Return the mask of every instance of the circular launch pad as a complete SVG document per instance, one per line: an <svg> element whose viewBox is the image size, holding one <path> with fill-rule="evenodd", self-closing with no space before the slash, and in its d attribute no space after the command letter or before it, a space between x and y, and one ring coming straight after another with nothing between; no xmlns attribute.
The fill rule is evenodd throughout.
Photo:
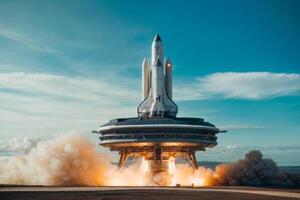
<svg viewBox="0 0 300 200"><path fill-rule="evenodd" d="M134 118L121 118L112 120L100 127L96 132L101 133L100 140L100 144L104 146L142 146L152 146L158 143L162 146L191 146L212 147L217 145L217 138L215 135L220 131L213 124L206 122L201 118L155 118L141 119L136 117Z"/></svg>
<svg viewBox="0 0 300 200"><path fill-rule="evenodd" d="M143 158L147 161L149 161L150 171L155 172L161 172L167 169L164 164L173 157L176 158L180 157L185 160L186 160L195 168L197 168L197 164L195 154L196 151L203 151L207 148L213 147L217 145L217 139L216 134L220 132L220 130L210 123L201 118L167 118L163 117L145 118L133 117L135 118L124 118L114 119L103 125L96 131L93 132L100 134L100 145L108 147L113 151L118 151L120 155L119 167L122 167L128 158Z"/></svg>

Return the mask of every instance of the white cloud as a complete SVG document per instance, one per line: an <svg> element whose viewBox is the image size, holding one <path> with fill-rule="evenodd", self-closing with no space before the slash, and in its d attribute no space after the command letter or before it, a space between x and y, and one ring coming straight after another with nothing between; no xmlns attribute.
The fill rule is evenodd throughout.
<svg viewBox="0 0 300 200"><path fill-rule="evenodd" d="M119 117L125 117L129 115L136 115L136 106L139 100L139 90L133 85L136 81L119 78L116 74L116 77L112 77L108 80L104 77L98 80L80 77L71 77L47 74L7 73L0 73L0 132L1 136L10 137L18 135L32 136L38 134L42 136L59 133L64 131L75 130L83 131L89 133L99 125L104 122L112 118Z"/></svg>
<svg viewBox="0 0 300 200"><path fill-rule="evenodd" d="M0 76L0 88L13 93L23 94L23 96L34 96L36 95L40 97L53 98L63 98L66 100L82 100L91 102L92 101L96 102L100 100L101 103L110 104L119 104L119 101L124 100L133 100L136 96L136 92L127 88L126 83L119 82L120 85L112 79L112 80L106 81L104 76L102 79L96 80L86 78L76 77L69 77L57 75L34 73L36 74L16 73L2 73Z"/></svg>
<svg viewBox="0 0 300 200"><path fill-rule="evenodd" d="M233 130L248 129L264 129L268 127L264 126L250 125L228 125L226 126L222 126L218 127L219 129L224 130Z"/></svg>
<svg viewBox="0 0 300 200"><path fill-rule="evenodd" d="M232 72L228 72L224 73L216 73L212 74L202 77L198 77L195 83L190 83L187 85L180 86L180 90L182 94L177 99L184 100L206 99L219 97L220 98L248 99L253 100L258 100L262 99L280 97L280 96L299 95L300 93L300 75L296 74L263 72L248 72L244 73Z"/></svg>
<svg viewBox="0 0 300 200"><path fill-rule="evenodd" d="M76 77L38 73L0 73L0 130L1 137L25 136L34 136L38 133L41 137L72 130L84 131L88 133L102 123L112 118L121 117L136 116L136 107L140 101L140 96L139 81L136 79L129 79L118 74L107 77L103 76L98 79L91 79L87 77ZM187 84L179 86L182 90L175 92L175 94L185 94L180 98L176 98L175 101L179 99L185 100L211 98L215 97L228 98L256 99L269 98L278 96L293 95L299 94L300 88L300 75L296 74L280 74L264 72L242 73L235 73L216 73L198 79L196 84ZM228 130L235 129L251 129L266 128L253 125L235 125L222 127L222 129Z"/></svg>
<svg viewBox="0 0 300 200"><path fill-rule="evenodd" d="M24 45L29 48L39 51L51 53L58 53L58 51L51 48L45 45L40 44L36 41L23 34L21 34L11 30L9 30L0 25L0 37L1 37L18 42Z"/></svg>

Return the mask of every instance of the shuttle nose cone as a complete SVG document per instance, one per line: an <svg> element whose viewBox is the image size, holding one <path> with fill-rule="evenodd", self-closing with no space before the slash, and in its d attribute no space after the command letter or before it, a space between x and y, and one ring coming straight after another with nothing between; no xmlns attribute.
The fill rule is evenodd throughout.
<svg viewBox="0 0 300 200"><path fill-rule="evenodd" d="M161 66L162 64L159 58L157 58L154 64L154 66Z"/></svg>
<svg viewBox="0 0 300 200"><path fill-rule="evenodd" d="M160 34L156 34L154 38L153 42L157 42L162 41L159 35Z"/></svg>

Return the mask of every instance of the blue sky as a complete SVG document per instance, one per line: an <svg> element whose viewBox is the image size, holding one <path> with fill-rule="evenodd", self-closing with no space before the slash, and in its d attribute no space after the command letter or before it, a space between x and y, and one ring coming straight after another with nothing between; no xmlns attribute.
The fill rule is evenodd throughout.
<svg viewBox="0 0 300 200"><path fill-rule="evenodd" d="M102 123L112 118L132 116L136 116L136 107L141 99L141 64L144 57L149 57L151 41L155 33L159 32L164 42L166 56L170 56L174 66L174 98L179 107L179 116L187 116L202 117L219 127L229 129L229 133L219 134L219 147L197 156L209 160L235 160L249 149L258 148L281 164L300 164L300 124L300 1L253 0L245 1L185 1L181 0L169 1L116 1L9 1L1 0L0 5L0 140L4 141L19 137L38 137L44 139L73 130L83 133L96 140L90 132Z"/></svg>

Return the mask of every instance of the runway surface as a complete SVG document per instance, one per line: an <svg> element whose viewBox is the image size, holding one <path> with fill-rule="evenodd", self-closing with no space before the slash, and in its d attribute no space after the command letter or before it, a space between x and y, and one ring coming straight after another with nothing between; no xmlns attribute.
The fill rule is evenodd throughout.
<svg viewBox="0 0 300 200"><path fill-rule="evenodd" d="M0 187L0 199L10 200L10 199L14 200L39 199L45 200L56 199L54 200L62 199L66 200L73 199L79 200L82 199L87 200L91 199L104 200L129 200L141 199L145 200L152 199L170 199L174 200L185 199L202 199L200 200L213 199L232 200L237 199L250 200L254 199L263 200L274 199L272 200L295 199L300 199L300 190L294 189L274 189L266 188L244 187L203 187L195 188L173 187Z"/></svg>

